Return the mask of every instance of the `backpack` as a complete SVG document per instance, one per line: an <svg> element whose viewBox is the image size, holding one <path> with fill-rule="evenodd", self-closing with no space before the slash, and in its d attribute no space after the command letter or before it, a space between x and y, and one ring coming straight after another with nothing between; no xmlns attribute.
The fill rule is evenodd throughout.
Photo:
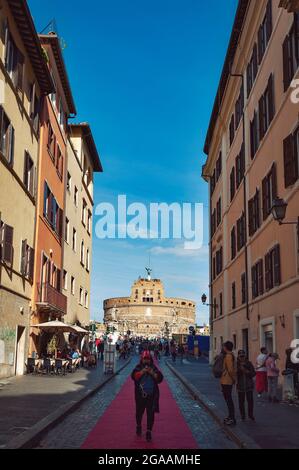
<svg viewBox="0 0 299 470"><path fill-rule="evenodd" d="M223 372L224 364L224 356L223 354L219 354L215 359L212 370L213 374L215 378L221 378Z"/></svg>

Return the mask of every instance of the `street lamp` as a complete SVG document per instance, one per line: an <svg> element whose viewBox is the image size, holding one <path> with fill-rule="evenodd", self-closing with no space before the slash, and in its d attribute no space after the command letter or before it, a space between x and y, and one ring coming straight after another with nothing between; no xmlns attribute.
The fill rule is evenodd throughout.
<svg viewBox="0 0 299 470"><path fill-rule="evenodd" d="M216 303L212 304L206 303L207 301L207 297L205 293L204 293L201 298L202 302L203 305L207 306L211 306L217 308L218 308L218 305Z"/></svg>
<svg viewBox="0 0 299 470"><path fill-rule="evenodd" d="M281 225L296 225L297 229L297 234L298 240L299 242L299 216L296 221L283 222L284 218L285 219L287 207L288 206L287 202L282 199L277 197L273 201L271 209L271 212L275 221L276 221Z"/></svg>

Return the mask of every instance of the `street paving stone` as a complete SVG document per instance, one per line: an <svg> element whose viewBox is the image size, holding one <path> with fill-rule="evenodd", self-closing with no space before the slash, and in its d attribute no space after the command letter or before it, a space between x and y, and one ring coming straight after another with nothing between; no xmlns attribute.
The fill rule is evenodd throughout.
<svg viewBox="0 0 299 470"><path fill-rule="evenodd" d="M135 357L130 364L116 377L93 396L87 399L77 410L72 413L46 435L39 444L38 448L56 449L71 448L79 448L104 412L120 390L137 360ZM200 448L212 449L221 448L236 448L236 444L230 440L219 426L205 410L195 402L178 379L172 373L162 359L160 366L167 381L173 395ZM171 428L176 423L170 423L169 432L171 432Z"/></svg>

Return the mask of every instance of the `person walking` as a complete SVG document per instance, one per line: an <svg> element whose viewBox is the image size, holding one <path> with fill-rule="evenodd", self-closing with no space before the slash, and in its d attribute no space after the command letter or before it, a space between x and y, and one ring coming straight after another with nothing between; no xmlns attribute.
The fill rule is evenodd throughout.
<svg viewBox="0 0 299 470"><path fill-rule="evenodd" d="M141 437L142 433L142 418L146 409L147 414L147 422L146 441L152 441L152 431L154 423L154 414L159 412L159 389L158 385L163 381L163 375L154 364L150 351L143 351L140 362L135 368L132 373L131 376L135 383L135 393L136 415L136 434Z"/></svg>
<svg viewBox="0 0 299 470"><path fill-rule="evenodd" d="M175 364L176 361L177 349L175 342L173 342L170 347L171 357L172 355L172 360Z"/></svg>
<svg viewBox="0 0 299 470"><path fill-rule="evenodd" d="M178 348L178 356L179 354L181 364L183 364L183 362L185 351L183 344L181 343Z"/></svg>
<svg viewBox="0 0 299 470"><path fill-rule="evenodd" d="M269 402L278 403L279 401L277 395L279 371L279 368L277 368L276 361L279 357L277 353L270 353L266 361L267 376L268 384L269 398L268 396Z"/></svg>
<svg viewBox="0 0 299 470"><path fill-rule="evenodd" d="M223 344L223 364L221 377L220 381L223 395L227 405L229 414L227 418L224 419L224 424L229 425L234 425L236 424L234 403L232 397L233 387L236 381L236 375L235 358L233 352L233 343L230 341L228 341Z"/></svg>
<svg viewBox="0 0 299 470"><path fill-rule="evenodd" d="M263 393L267 392L268 391L267 370L266 365L266 361L268 357L268 352L266 348L262 347L260 351L260 353L257 357L256 362L256 390L258 394L258 397L261 397Z"/></svg>
<svg viewBox="0 0 299 470"><path fill-rule="evenodd" d="M245 404L245 399L247 400L248 408L248 417L253 421L255 421L253 410L254 406L253 392L254 388L254 383L253 379L256 374L255 369L253 365L248 359L244 350L238 350L237 367L237 388L240 414L243 421L246 419Z"/></svg>

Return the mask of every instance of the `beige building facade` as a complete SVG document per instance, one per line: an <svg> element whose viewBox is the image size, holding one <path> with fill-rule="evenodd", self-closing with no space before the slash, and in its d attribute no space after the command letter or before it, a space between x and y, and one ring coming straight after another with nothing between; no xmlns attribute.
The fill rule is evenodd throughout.
<svg viewBox="0 0 299 470"><path fill-rule="evenodd" d="M195 326L195 314L196 304L191 300L165 297L163 282L159 279L153 279L149 276L146 278L140 278L133 284L130 297L118 298L112 298L105 300L103 305L104 311L104 323L109 326L115 326L121 334L126 334L129 330L134 336L153 337L169 337L173 334L187 334L189 330L189 326Z"/></svg>
<svg viewBox="0 0 299 470"><path fill-rule="evenodd" d="M224 340L233 340L235 352L241 347L248 351L250 358L254 360L262 346L279 353L283 367L286 348L290 346L292 340L299 337L299 241L296 223L299 215L299 161L298 104L292 100L292 79L299 79L299 14L290 13L296 2L240 0L205 143L205 152L208 156L203 171L203 177L209 182L211 227L210 248L210 299L213 306L210 313L211 327L211 356L217 355ZM273 218L271 211L274 201L279 197L287 202L286 222L291 225L279 225Z"/></svg>
<svg viewBox="0 0 299 470"><path fill-rule="evenodd" d="M79 323L83 326L88 326L90 318L90 283L91 273L92 239L93 189L94 173L103 171L98 153L92 135L90 127L87 123L69 125L69 136L67 146L66 200L65 205L63 271L63 292L67 297L67 314L64 321L71 324Z"/></svg>
<svg viewBox="0 0 299 470"><path fill-rule="evenodd" d="M14 1L1 1L0 18L1 29L0 50L0 174L1 181L0 190L0 377L23 374L28 349L29 331L31 316L31 304L35 235L36 189L36 176L38 165L39 105L44 96L53 89L41 46L25 1L16 6Z"/></svg>

